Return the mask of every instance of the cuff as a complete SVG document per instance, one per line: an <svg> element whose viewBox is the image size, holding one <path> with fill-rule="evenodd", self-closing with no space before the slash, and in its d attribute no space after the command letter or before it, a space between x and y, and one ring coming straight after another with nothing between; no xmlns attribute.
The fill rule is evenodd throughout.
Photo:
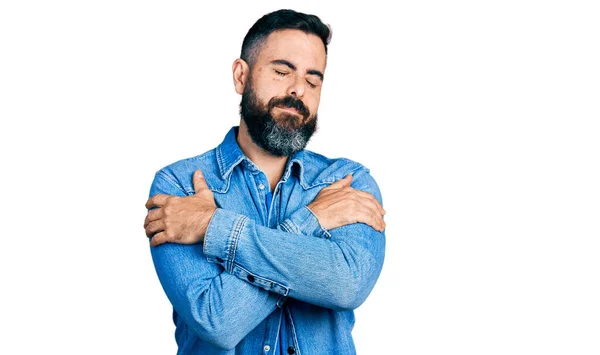
<svg viewBox="0 0 600 355"><path fill-rule="evenodd" d="M309 236L312 236L329 239L332 235L324 228L320 224L317 218L309 208L306 206L295 212L280 224L283 230L292 233L301 234Z"/></svg>
<svg viewBox="0 0 600 355"><path fill-rule="evenodd" d="M233 268L235 253L240 234L249 218L242 215L222 209L218 208L213 215L206 230L203 246L203 250L208 262L221 264L227 270L231 272Z"/></svg>

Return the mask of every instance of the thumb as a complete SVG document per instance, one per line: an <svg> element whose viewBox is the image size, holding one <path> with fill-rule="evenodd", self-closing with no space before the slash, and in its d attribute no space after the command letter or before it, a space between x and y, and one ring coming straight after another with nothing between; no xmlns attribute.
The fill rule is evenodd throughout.
<svg viewBox="0 0 600 355"><path fill-rule="evenodd" d="M201 170L197 170L194 172L193 179L193 183L195 192L198 193L202 190L204 189L208 189L208 187Z"/></svg>
<svg viewBox="0 0 600 355"><path fill-rule="evenodd" d="M335 182L331 185L328 187L333 188L341 188L346 187L351 185L352 179L352 174L349 174L345 177Z"/></svg>

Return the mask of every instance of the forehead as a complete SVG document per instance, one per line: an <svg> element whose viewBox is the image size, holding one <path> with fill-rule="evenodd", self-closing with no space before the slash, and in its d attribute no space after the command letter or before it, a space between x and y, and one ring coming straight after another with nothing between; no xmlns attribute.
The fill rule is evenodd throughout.
<svg viewBox="0 0 600 355"><path fill-rule="evenodd" d="M326 64L326 56L324 44L320 38L313 34L308 34L299 30L291 29L286 29L273 32L268 36L257 57L256 64L261 65L265 65L274 60L281 59L287 60L297 66L298 68L313 69L324 71Z"/></svg>

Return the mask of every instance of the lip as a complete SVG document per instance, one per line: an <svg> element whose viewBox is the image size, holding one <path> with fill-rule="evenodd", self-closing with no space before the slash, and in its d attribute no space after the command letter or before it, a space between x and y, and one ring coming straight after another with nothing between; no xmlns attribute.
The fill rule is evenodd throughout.
<svg viewBox="0 0 600 355"><path fill-rule="evenodd" d="M277 106L273 107L276 108L286 112L298 115L302 116L301 115L296 109L288 107Z"/></svg>

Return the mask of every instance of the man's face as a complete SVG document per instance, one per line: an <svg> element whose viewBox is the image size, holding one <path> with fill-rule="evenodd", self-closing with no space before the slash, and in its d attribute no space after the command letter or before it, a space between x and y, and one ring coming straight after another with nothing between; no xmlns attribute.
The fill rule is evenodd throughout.
<svg viewBox="0 0 600 355"><path fill-rule="evenodd" d="M324 45L319 37L296 30L283 30L272 33L262 47L255 60L242 95L241 114L253 142L271 154L277 156L288 156L304 148L316 129L318 108L324 71L326 63L326 57Z"/></svg>

